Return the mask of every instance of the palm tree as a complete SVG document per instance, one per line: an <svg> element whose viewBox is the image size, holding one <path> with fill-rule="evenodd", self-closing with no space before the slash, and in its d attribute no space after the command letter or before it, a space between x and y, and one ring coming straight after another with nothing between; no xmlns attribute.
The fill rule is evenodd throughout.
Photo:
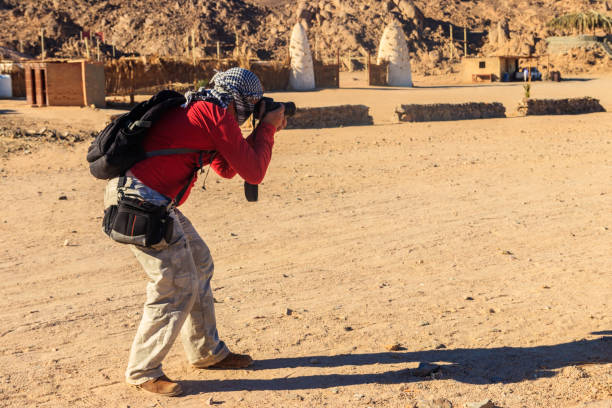
<svg viewBox="0 0 612 408"><path fill-rule="evenodd" d="M574 31L578 31L579 34L583 34L589 29L593 34L598 27L608 33L612 32L612 17L592 10L589 11L585 12L567 14L553 19L549 21L548 26L551 28L566 31L570 30Z"/></svg>

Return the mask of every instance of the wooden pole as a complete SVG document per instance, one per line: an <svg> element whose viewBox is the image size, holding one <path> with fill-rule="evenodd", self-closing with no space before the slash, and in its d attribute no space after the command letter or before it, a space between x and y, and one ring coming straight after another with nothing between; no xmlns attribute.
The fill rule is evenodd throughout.
<svg viewBox="0 0 612 408"><path fill-rule="evenodd" d="M116 48L114 44L112 46L112 54L114 60L116 57Z"/></svg>
<svg viewBox="0 0 612 408"><path fill-rule="evenodd" d="M190 36L188 33L185 37L185 45L186 55L190 54L189 53L191 43Z"/></svg>
<svg viewBox="0 0 612 408"><path fill-rule="evenodd" d="M367 69L368 85L371 85L371 57L369 51L367 54Z"/></svg>
<svg viewBox="0 0 612 408"><path fill-rule="evenodd" d="M46 56L45 55L44 34L44 28L41 28L40 32L41 42L41 59L43 59L44 60Z"/></svg>
<svg viewBox="0 0 612 408"><path fill-rule="evenodd" d="M21 38L19 41L20 48L19 52L23 54L24 50L23 41Z"/></svg>
<svg viewBox="0 0 612 408"><path fill-rule="evenodd" d="M131 60L129 65L130 69L130 105L133 105L135 101L135 97L134 92L135 94L134 72L134 66L132 61Z"/></svg>
<svg viewBox="0 0 612 408"><path fill-rule="evenodd" d="M337 52L337 62L338 70L337 83L337 87L340 88L340 52L338 47Z"/></svg>
<svg viewBox="0 0 612 408"><path fill-rule="evenodd" d="M464 56L468 57L466 56L468 55L467 48L467 27L464 27Z"/></svg>
<svg viewBox="0 0 612 408"><path fill-rule="evenodd" d="M86 50L86 58L89 59L90 59L90 54L89 43L89 39L87 38L84 39Z"/></svg>
<svg viewBox="0 0 612 408"><path fill-rule="evenodd" d="M97 61L100 61L100 42L98 39L96 42L96 49L97 57Z"/></svg>
<svg viewBox="0 0 612 408"><path fill-rule="evenodd" d="M220 42L218 41L216 42L217 52L217 59L220 63L221 55L220 46Z"/></svg>
<svg viewBox="0 0 612 408"><path fill-rule="evenodd" d="M197 83L196 66L195 49L195 29L192 29L191 35L192 37L192 60L193 80L193 85L194 89L196 89Z"/></svg>
<svg viewBox="0 0 612 408"><path fill-rule="evenodd" d="M195 29L192 29L191 34L191 48L192 60L192 64L195 65Z"/></svg>
<svg viewBox="0 0 612 408"><path fill-rule="evenodd" d="M350 51L349 50L348 57L348 62L347 67L349 72L352 72L352 55Z"/></svg>
<svg viewBox="0 0 612 408"><path fill-rule="evenodd" d="M454 57L453 31L453 27L452 24L449 24L450 40L450 56L452 60Z"/></svg>

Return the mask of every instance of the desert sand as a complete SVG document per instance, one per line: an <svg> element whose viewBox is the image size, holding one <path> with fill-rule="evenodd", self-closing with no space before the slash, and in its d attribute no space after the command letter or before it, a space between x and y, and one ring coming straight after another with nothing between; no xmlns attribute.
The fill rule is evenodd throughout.
<svg viewBox="0 0 612 408"><path fill-rule="evenodd" d="M217 267L213 281L219 333L233 351L250 353L256 360L252 369L238 371L198 370L188 366L178 341L164 362L166 375L181 382L188 394L179 398L161 398L126 386L122 378L130 344L141 314L146 277L127 247L113 243L101 232L103 182L90 177L85 158L88 142L69 144L43 143L0 159L0 195L3 199L0 227L0 406L9 407L229 407L426 407L426 401L443 398L456 407L489 399L498 407L570 407L593 401L609 407L612 394L612 121L612 78L534 84L532 97L597 96L609 113L408 124L392 124L391 112L398 103L501 101L511 113L522 96L521 83L472 86L426 84L415 76L416 89L367 88L352 73L342 78L348 89L272 94L277 100L293 100L302 107L361 103L370 106L375 126L283 131L277 135L272 161L256 204L244 200L241 179L225 180L210 173L205 191L197 187L183 209L210 247ZM0 126L47 127L58 129L99 129L115 110L80 108L29 108L24 101L0 100ZM415 370L421 362L436 366Z"/></svg>

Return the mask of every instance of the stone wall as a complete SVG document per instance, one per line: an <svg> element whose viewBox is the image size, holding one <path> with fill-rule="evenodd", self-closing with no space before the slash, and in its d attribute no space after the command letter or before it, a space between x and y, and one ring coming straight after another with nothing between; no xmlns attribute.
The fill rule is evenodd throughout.
<svg viewBox="0 0 612 408"><path fill-rule="evenodd" d="M518 113L524 115L556 115L579 114L598 112L605 112L605 110L597 98L585 97L583 98L555 99L528 99L525 104L519 106Z"/></svg>
<svg viewBox="0 0 612 408"><path fill-rule="evenodd" d="M401 122L449 121L454 120L474 119L495 118L505 118L505 107L500 103L475 103L453 104L423 104L401 105L395 108L394 119Z"/></svg>
<svg viewBox="0 0 612 408"><path fill-rule="evenodd" d="M362 105L342 105L340 106L317 107L311 108L298 108L295 115L292 117L288 118L287 128L294 129L329 128L332 127L351 126L372 125L373 120L369 113L369 107Z"/></svg>

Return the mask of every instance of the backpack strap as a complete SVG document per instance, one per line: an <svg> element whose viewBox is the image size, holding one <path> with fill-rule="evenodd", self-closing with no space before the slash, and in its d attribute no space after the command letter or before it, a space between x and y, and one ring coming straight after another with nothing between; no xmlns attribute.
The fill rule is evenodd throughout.
<svg viewBox="0 0 612 408"><path fill-rule="evenodd" d="M151 127L153 122L152 121L138 120L133 122L128 126L129 131L130 130L134 130L135 127L145 128L149 128Z"/></svg>
<svg viewBox="0 0 612 408"><path fill-rule="evenodd" d="M211 165L217 153L216 151L204 150L196 150L196 152L199 152L198 165L194 169L192 173L187 182L179 192L175 198L168 204L168 209L174 208L178 205L199 171L201 170L204 165L203 160L203 155L206 153L210 154L210 159L208 164ZM188 153L194 151L191 149L168 149L166 150L162 150L151 152L152 153L167 151L172 150L172 151L181 150L189 150L182 153ZM175 153L165 153L168 154L177 154Z"/></svg>
<svg viewBox="0 0 612 408"><path fill-rule="evenodd" d="M175 149L163 149L145 153L147 158L156 156L180 154L193 153L199 153L198 158L198 165L194 167L193 171L187 182L179 192L175 198L168 203L167 209L170 210L178 205L199 171L201 170L204 165L203 160L203 154L210 154L210 159L208 164L211 165L218 151L210 150L202 150L183 148L177 148ZM118 181L118 188L121 189L125 184L126 178L123 174Z"/></svg>
<svg viewBox="0 0 612 408"><path fill-rule="evenodd" d="M213 153L214 151L203 150L183 148L178 148L174 149L163 149L152 151L146 153L146 158L165 155L183 154L190 153Z"/></svg>

